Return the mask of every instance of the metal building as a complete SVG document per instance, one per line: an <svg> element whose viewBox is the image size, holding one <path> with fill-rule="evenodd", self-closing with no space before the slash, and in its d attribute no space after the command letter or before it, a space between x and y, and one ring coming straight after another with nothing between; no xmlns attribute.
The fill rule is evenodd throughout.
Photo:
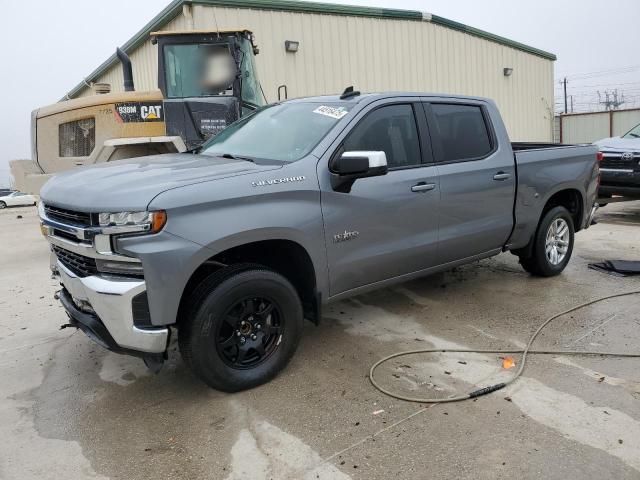
<svg viewBox="0 0 640 480"><path fill-rule="evenodd" d="M278 100L278 86L286 85L288 98L340 92L348 85L355 85L360 91L421 91L485 96L494 99L499 106L513 141L550 141L553 137L553 54L425 12L279 0L174 0L122 47L133 61L134 79L137 90L157 89L157 47L150 42L150 32L162 30L219 30L245 28L254 32L259 46L258 73L268 101ZM67 94L66 99L94 94L93 83L109 83L113 91L123 90L121 65L113 55ZM284 48L287 41L298 42L297 52Z"/></svg>

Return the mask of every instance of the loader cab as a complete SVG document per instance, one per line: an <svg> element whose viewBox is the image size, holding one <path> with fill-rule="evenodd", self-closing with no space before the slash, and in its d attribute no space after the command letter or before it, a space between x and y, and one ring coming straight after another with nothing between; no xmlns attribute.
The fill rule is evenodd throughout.
<svg viewBox="0 0 640 480"><path fill-rule="evenodd" d="M164 114L167 135L178 135L182 137L188 150L195 149L234 121L265 104L265 99L257 75L255 64L255 56L258 52L252 33L246 30L212 32L198 31L170 32L152 32L152 41L158 45L158 85L164 98Z"/></svg>

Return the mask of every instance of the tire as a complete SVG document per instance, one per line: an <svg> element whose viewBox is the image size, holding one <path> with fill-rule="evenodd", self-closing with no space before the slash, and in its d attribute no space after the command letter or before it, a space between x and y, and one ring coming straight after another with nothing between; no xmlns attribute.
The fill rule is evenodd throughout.
<svg viewBox="0 0 640 480"><path fill-rule="evenodd" d="M557 206L546 212L539 224L534 240L531 257L520 257L520 263L525 270L535 276L548 277L558 275L564 270L572 255L575 234L573 220L569 212L565 207ZM547 241L547 235L554 237Z"/></svg>
<svg viewBox="0 0 640 480"><path fill-rule="evenodd" d="M3 209L7 207L5 206L7 206L5 202L1 201L0 202L0 209Z"/></svg>
<svg viewBox="0 0 640 480"><path fill-rule="evenodd" d="M303 324L303 309L298 293L288 280L274 271L252 265L229 267L218 271L206 278L189 297L188 304L192 306L178 328L178 340L180 352L186 364L196 376L212 388L227 392L234 392L256 387L274 378L288 363L295 352L301 336Z"/></svg>

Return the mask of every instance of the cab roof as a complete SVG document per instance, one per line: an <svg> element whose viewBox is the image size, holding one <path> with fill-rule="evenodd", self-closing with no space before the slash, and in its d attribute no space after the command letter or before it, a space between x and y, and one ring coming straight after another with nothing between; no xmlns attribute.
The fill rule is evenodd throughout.
<svg viewBox="0 0 640 480"><path fill-rule="evenodd" d="M179 30L157 31L151 32L150 35L152 37L167 36L190 35L225 35L239 33L243 33L252 34L252 31L246 28L239 28L237 29L211 30L206 29L200 30Z"/></svg>
<svg viewBox="0 0 640 480"><path fill-rule="evenodd" d="M358 104L364 102L368 103L377 100L389 98L416 97L436 97L467 100L488 101L489 99L482 97L451 94L424 92L380 92L378 93L361 93L350 96L346 98L341 98L342 94L304 97L288 100L286 102L315 103L333 103L338 102Z"/></svg>

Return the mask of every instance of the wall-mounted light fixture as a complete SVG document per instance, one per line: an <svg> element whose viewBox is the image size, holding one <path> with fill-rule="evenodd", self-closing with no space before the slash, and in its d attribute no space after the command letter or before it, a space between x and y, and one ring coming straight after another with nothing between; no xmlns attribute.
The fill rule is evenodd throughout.
<svg viewBox="0 0 640 480"><path fill-rule="evenodd" d="M508 77L512 75L513 71L513 68L509 67L505 67L503 70L503 72L504 76Z"/></svg>
<svg viewBox="0 0 640 480"><path fill-rule="evenodd" d="M294 53L298 51L299 47L299 41L297 41L285 40L285 50L288 52Z"/></svg>

